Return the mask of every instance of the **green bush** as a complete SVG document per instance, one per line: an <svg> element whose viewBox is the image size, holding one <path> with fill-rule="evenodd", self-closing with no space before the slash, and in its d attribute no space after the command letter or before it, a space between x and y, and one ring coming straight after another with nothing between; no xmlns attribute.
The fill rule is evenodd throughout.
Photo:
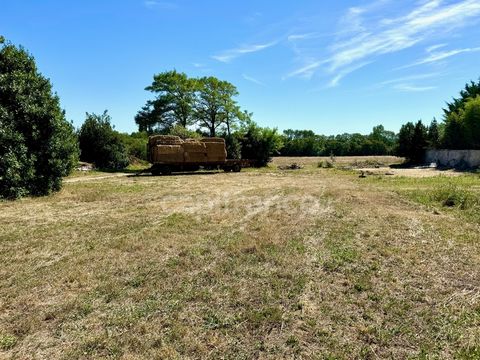
<svg viewBox="0 0 480 360"><path fill-rule="evenodd" d="M238 139L233 135L227 135L226 134L225 139L227 154L227 158L230 159L240 159L242 155L241 150L242 152L242 148L240 143Z"/></svg>
<svg viewBox="0 0 480 360"><path fill-rule="evenodd" d="M106 110L102 115L91 114L87 113L87 117L79 132L79 141L81 153L80 157L82 161L94 163L99 168L117 170L125 168L129 163L129 161L126 147L122 141L120 136L111 126L111 119Z"/></svg>
<svg viewBox="0 0 480 360"><path fill-rule="evenodd" d="M148 141L148 134L145 132L137 132L130 134L120 133L119 136L126 149L127 153L130 157L134 157L143 160L147 161L147 154L146 145Z"/></svg>
<svg viewBox="0 0 480 360"><path fill-rule="evenodd" d="M271 161L271 156L278 154L278 151L282 148L283 144L282 138L280 134L278 134L277 129L264 128L260 127L252 121L248 121L243 131L243 134L239 139L241 146L242 146L241 153L243 159L248 159L255 160L255 165L260 167L265 166Z"/></svg>
<svg viewBox="0 0 480 360"><path fill-rule="evenodd" d="M78 161L78 145L73 126L65 119L65 115L60 107L58 95L53 94L49 80L42 76L38 71L33 57L24 49L7 43L0 50L0 198L16 198L26 195L46 195L61 188L62 178L70 173Z"/></svg>

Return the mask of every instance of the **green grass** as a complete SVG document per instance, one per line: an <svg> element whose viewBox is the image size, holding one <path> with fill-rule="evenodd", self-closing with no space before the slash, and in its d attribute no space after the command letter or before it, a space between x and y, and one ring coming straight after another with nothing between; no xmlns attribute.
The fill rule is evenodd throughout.
<svg viewBox="0 0 480 360"><path fill-rule="evenodd" d="M480 176L476 174L464 174L466 175L452 177L442 176L422 178L394 177L396 178L378 177L373 177L369 178L368 182L393 191L414 201L431 208L449 213L480 223Z"/></svg>

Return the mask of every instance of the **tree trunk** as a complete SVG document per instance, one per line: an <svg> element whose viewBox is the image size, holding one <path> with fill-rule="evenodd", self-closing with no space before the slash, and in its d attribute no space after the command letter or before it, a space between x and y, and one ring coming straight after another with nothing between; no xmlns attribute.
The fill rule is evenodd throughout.
<svg viewBox="0 0 480 360"><path fill-rule="evenodd" d="M216 127L216 113L212 111L210 114L210 133L211 137L215 137Z"/></svg>
<svg viewBox="0 0 480 360"><path fill-rule="evenodd" d="M227 130L227 134L229 138L231 134L230 131L230 123L228 114L227 113L225 124L226 122Z"/></svg>
<svg viewBox="0 0 480 360"><path fill-rule="evenodd" d="M185 128L187 128L187 120L186 118L182 118L181 120L180 118L180 125Z"/></svg>

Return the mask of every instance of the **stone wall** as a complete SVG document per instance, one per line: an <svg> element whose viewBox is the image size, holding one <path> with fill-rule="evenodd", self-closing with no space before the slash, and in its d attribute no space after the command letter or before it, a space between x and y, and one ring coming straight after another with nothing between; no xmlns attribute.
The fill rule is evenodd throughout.
<svg viewBox="0 0 480 360"><path fill-rule="evenodd" d="M439 167L466 168L475 168L480 167L480 150L426 150L425 162L428 164L435 163Z"/></svg>

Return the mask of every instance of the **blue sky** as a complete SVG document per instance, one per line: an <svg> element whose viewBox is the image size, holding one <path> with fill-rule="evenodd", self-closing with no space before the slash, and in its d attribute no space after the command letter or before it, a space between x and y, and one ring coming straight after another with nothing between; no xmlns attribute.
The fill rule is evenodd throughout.
<svg viewBox="0 0 480 360"><path fill-rule="evenodd" d="M35 57L42 73L51 79L70 120L80 127L86 112L101 112L108 108L118 131L136 131L134 116L150 96L143 88L151 83L153 74L175 68L192 76L212 75L231 82L239 89L240 95L237 100L242 107L254 113L254 120L263 126L313 130L318 133L329 134L348 132L368 133L376 124L384 124L387 129L398 131L402 123L422 119L428 122L435 116L441 119L441 109L445 102L457 94L466 82L480 78L480 0L365 0L324 1L312 0L283 1L159 0L2 0L0 15L0 33L13 43L25 46Z"/></svg>

